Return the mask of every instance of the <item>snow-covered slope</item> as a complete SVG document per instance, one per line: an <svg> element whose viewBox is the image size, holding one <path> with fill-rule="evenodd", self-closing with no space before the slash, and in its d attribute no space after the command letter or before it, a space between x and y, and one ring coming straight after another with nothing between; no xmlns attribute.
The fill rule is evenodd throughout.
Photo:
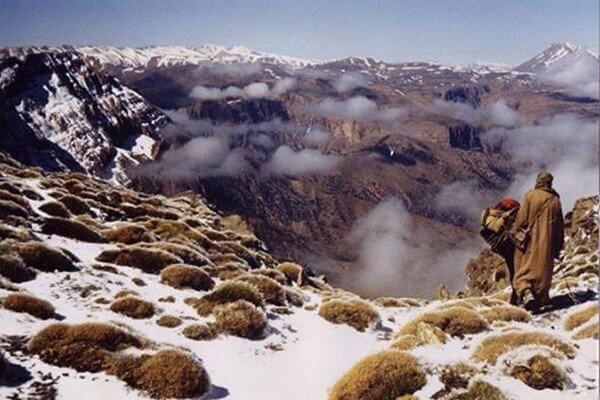
<svg viewBox="0 0 600 400"><path fill-rule="evenodd" d="M315 64L315 61L285 56L252 50L244 46L236 46L228 47L210 44L205 44L198 47L170 46L123 47L75 46L54 46L8 47L0 50L0 57L7 56L21 57L27 54L43 52L78 52L86 59L95 65L104 68L117 68L123 71L137 71L155 67L163 68L181 65L196 65L207 62L230 63L258 63L271 64L296 69Z"/></svg>
<svg viewBox="0 0 600 400"><path fill-rule="evenodd" d="M28 54L22 58L8 58L0 61L2 76L0 83L0 128L2 132L0 147L22 161L52 170L67 169L88 171L104 177L120 180L124 178L123 169L126 165L153 158L152 147L156 138L155 133L165 120L165 115L149 104L136 92L124 86L115 78L98 72L75 53L47 53ZM29 151L22 151L25 146Z"/></svg>
<svg viewBox="0 0 600 400"><path fill-rule="evenodd" d="M596 399L598 387L598 340L577 338L579 330L562 325L566 315L588 308L597 298L598 271L596 247L585 247L592 235L597 235L598 204L593 199L583 204L567 230L571 244L558 268L562 271L551 292L554 297L568 299L546 313L533 316L513 311L504 315L492 307L507 307L505 292L491 296L440 300L395 299L363 300L354 294L333 288L317 278L288 265L287 269L269 255L260 241L246 232L229 230L230 222L207 207L200 196L186 194L172 198L139 194L81 174L50 174L23 167L4 157L0 161L1 200L0 205L0 273L6 277L0 280L0 355L6 359L7 368L0 368L0 397L76 399L84 392L89 399L136 399L156 396L166 386L179 387L180 379L191 379L177 368L148 382L143 371L140 379L134 358L119 372L112 364L143 353L149 356L165 349L177 349L203 368L210 377L210 387L204 399L329 399L341 400L329 391L343 374L364 357L399 344L396 336L413 320L430 312L439 314L450 307L468 316L448 323L435 318L425 318L404 350L415 356L425 382L409 392L421 399L451 397L463 391L460 379L454 387L443 384L442 371L449 363L466 362L475 368L471 381L482 380L499 388L511 399ZM242 297L257 302L257 307L247 304L266 324L251 341L229 327L232 320L219 319L220 309L204 315L201 305L225 283L235 283L253 276L270 276L269 284L250 283L261 295ZM492 336L539 331L567 345L565 354L544 346L515 347L493 362L476 359L479 345ZM530 354L544 353L563 374L551 383L556 387L538 390L509 375L514 366L526 367ZM167 263L184 261L212 277L217 289L194 289L173 283L161 269ZM103 323L151 342L137 348L114 349L91 334L99 325L78 326L87 322ZM76 344L58 342L42 351L28 341L41 330L58 322L82 329L63 340L76 340ZM13 300L22 294L52 302L52 313L36 317L44 308L31 301L25 304ZM213 338L190 335L190 326L200 325L216 330ZM121 301L144 302L122 314L116 306ZM383 370L375 382L382 382L402 371ZM354 390L363 390L368 379L349 382ZM50 247L46 258L32 250L43 244ZM395 389L376 400L396 400ZM571 294L584 304L572 306L567 295ZM158 322L168 315L175 324L168 326ZM344 399L367 400L354 393ZM582 327L597 323L597 314ZM99 364L95 358L98 350L104 360ZM167 397L179 397L172 390ZM64 219L53 217L60 211Z"/></svg>
<svg viewBox="0 0 600 400"><path fill-rule="evenodd" d="M578 59L583 58L589 58L598 62L598 56L589 50L585 50L581 47L567 42L562 43L553 43L546 49L531 59L521 64L515 68L516 71L534 73L540 73L556 67L558 65L572 63Z"/></svg>

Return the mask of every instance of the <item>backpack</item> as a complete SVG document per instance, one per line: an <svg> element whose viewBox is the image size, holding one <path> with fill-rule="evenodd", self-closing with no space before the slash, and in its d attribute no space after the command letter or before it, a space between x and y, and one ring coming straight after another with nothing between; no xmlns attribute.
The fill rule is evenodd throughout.
<svg viewBox="0 0 600 400"><path fill-rule="evenodd" d="M490 246L491 250L498 253L507 246L512 246L512 241L509 234L510 229L513 223L519 208L519 203L511 199L503 199L501 202L494 206L489 207L484 210L481 216L479 233L482 237Z"/></svg>

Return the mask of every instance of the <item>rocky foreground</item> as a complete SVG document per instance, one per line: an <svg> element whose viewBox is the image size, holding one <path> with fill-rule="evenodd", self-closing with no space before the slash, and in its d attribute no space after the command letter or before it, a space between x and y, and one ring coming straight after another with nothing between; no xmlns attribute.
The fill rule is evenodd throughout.
<svg viewBox="0 0 600 400"><path fill-rule="evenodd" d="M469 287L464 293L431 301L408 298L364 299L343 290L335 289L300 265L276 260L240 219L218 215L198 195L186 194L170 197L144 195L80 173L51 173L24 167L8 157L0 156L0 397L10 399L53 399L96 398L315 399L348 400L447 399L596 399L598 390L598 197L580 200L568 217L566 250L556 268L552 305L537 316L509 305L504 279L492 256L476 258L468 267Z"/></svg>

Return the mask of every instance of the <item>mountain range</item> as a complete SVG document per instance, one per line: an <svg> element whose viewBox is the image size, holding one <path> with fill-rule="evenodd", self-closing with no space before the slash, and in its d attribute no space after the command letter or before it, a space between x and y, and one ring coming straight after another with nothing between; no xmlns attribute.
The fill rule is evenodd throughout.
<svg viewBox="0 0 600 400"><path fill-rule="evenodd" d="M365 293L373 288L358 287L353 275L362 269L361 251L352 240L352 234L380 201L392 197L402 200L408 226L420 226L418 234L408 235L407 242L426 243L411 267L399 268L403 275L432 262L439 264L454 248L472 254L474 215L483 202L501 195L523 173L485 132L539 124L558 115L574 115L586 121L598 118L598 100L570 92L569 85L546 79L546 74L582 59L597 66L598 56L571 44L554 44L538 55L514 68L491 66L447 66L423 62L390 63L357 57L328 61L311 61L254 51L241 46L202 45L196 48L154 46L138 48L51 46L0 49L0 148L21 162L51 170L83 171L149 191L169 193L191 189L202 194L222 212L244 216L253 231L280 257L305 262L319 272L326 272L333 280ZM442 196L457 189L473 191L479 202L455 211L461 200ZM208 135L215 138L210 156L196 156L192 147ZM386 292L411 289L391 287ZM447 276L449 285L461 286Z"/></svg>

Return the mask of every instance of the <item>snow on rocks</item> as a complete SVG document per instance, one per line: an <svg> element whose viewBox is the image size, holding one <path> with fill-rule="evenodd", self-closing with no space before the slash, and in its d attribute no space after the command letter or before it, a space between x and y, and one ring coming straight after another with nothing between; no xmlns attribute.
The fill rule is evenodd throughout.
<svg viewBox="0 0 600 400"><path fill-rule="evenodd" d="M21 243L42 243L66 257L77 268L57 271L50 265L30 264L34 278L23 281L13 280L0 268L0 299L16 293L48 301L55 312L45 320L0 306L0 351L8 363L13 384L0 387L0 396L43 397L40 393L60 399L78 399L83 390L89 398L201 397L213 399L335 399L334 384L359 361L374 354L385 354L391 369L379 368L368 362L348 376L357 394L368 379L359 371L366 371L372 377L394 372L397 365L416 362L405 374L422 373L424 377L405 391L419 398L448 398L480 384L511 398L595 398L598 388L598 339L573 340L573 331L563 327L566 316L588 307L597 296L593 279L577 282L575 295L583 304L574 308L567 302L544 314L524 316L516 313L498 295L430 301L402 298L382 298L372 301L330 286L299 265L279 263L265 249L265 245L248 232L239 233L226 229L221 216L208 208L201 197L187 194L173 197L140 194L79 173L48 173L23 167L0 155L0 186L26 205L28 216L4 215L0 218L0 249L6 249L18 261L20 254L11 250ZM143 340L145 346L91 349L82 344L71 347L63 342L57 354L33 353L26 344L40 331L55 323L77 326L91 322L121 329ZM83 214L63 217L81 223L105 239L105 243L87 242L59 230L49 234L42 231L45 221L52 217L43 211L43 203L74 195L85 205ZM566 346L540 346L533 340L515 340L492 361L476 357L479 347L492 336L533 334L537 332ZM160 360L180 360L195 367L205 386L193 387L179 384L188 379L183 371L175 373L173 386L148 378ZM79 355L83 347L88 355L102 355L106 362L91 364L97 372L78 371L70 355ZM557 375L542 391L535 371L550 364L556 367ZM402 351L412 353L406 356L392 346L402 334L416 337ZM580 277L565 258L565 269L573 280ZM208 312L198 304L219 298ZM225 284L234 288L224 295L214 295ZM560 296L564 289L554 288L551 295ZM154 251L170 255L156 259ZM250 288L251 296L236 287ZM493 311L503 315L492 318Z"/></svg>

